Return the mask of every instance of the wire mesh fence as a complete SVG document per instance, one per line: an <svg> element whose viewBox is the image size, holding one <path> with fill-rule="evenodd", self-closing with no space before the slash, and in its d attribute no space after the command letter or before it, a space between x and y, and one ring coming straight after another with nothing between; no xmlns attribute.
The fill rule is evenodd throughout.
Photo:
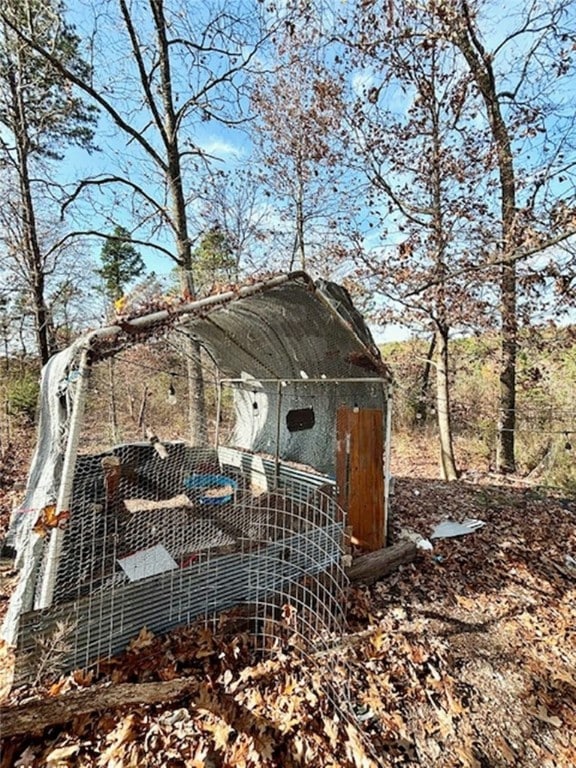
<svg viewBox="0 0 576 768"><path fill-rule="evenodd" d="M198 620L215 623L224 612L234 609L252 635L255 652L269 652L289 644L305 650L327 641L345 627L343 591L346 581L341 565L344 520L331 495L300 478L270 492L261 491L265 476L257 481L228 465L224 476L214 451L191 449L181 442L164 444L168 455L162 460L150 445L122 446L107 454L80 458L74 489L72 515L64 534L50 610L26 615L22 623L22 651L33 652L40 635L53 632L58 623L69 626L69 646L62 662L65 668L84 667L122 650L144 625L156 634ZM135 484L135 477L146 479L146 488ZM134 466L124 478L121 469Z"/></svg>

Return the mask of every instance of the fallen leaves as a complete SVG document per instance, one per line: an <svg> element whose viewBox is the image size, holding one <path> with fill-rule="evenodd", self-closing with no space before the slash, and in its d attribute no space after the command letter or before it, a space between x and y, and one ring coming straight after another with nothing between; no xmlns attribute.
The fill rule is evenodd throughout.
<svg viewBox="0 0 576 768"><path fill-rule="evenodd" d="M61 768L70 764L69 760L77 755L80 750L80 744L70 744L72 745L57 748L51 751L46 758L46 766L49 768Z"/></svg>
<svg viewBox="0 0 576 768"><path fill-rule="evenodd" d="M535 717L539 720L543 722L547 723L555 727L561 727L563 723L559 717L551 715L548 711L545 705L539 703L538 707L533 709L531 708L526 711Z"/></svg>
<svg viewBox="0 0 576 768"><path fill-rule="evenodd" d="M351 724L346 724L345 729L347 740L345 745L348 760L357 768L373 768L377 765L373 759L366 754L366 746L358 730Z"/></svg>
<svg viewBox="0 0 576 768"><path fill-rule="evenodd" d="M70 517L69 511L62 511L57 514L57 509L55 504L51 504L44 507L41 511L33 527L33 532L38 535L45 537L52 529L59 528L63 528Z"/></svg>
<svg viewBox="0 0 576 768"><path fill-rule="evenodd" d="M153 643L155 635L147 627L143 627L135 639L130 642L128 646L128 651L134 652L138 652L146 648L149 648Z"/></svg>
<svg viewBox="0 0 576 768"><path fill-rule="evenodd" d="M97 765L102 768L121 768L125 763L126 754L130 747L135 741L138 735L138 730L139 718L135 713L131 713L122 719L110 734L106 738L107 745L98 758Z"/></svg>
<svg viewBox="0 0 576 768"><path fill-rule="evenodd" d="M553 497L527 493L524 489L400 479L396 483L393 529L408 528L427 536L441 519L481 518L487 525L467 537L434 541L434 549L371 587L355 586L347 596L350 633L321 654L280 653L269 659L258 658L241 614L232 611L213 627L188 627L161 638L144 628L122 656L102 662L98 675L78 672L53 682L47 693L58 697L81 687L185 678L203 682L201 697L194 699L189 693L163 705L134 707L78 718L65 727L52 729L50 741L30 738L10 743L8 767L36 768L43 765L122 766L201 766L257 768L304 765L347 768L420 764L444 768L482 768L488 765L556 768L576 763L576 584L555 566L576 551L574 512L557 503ZM295 618L291 605L281 607L283 622L289 627Z"/></svg>

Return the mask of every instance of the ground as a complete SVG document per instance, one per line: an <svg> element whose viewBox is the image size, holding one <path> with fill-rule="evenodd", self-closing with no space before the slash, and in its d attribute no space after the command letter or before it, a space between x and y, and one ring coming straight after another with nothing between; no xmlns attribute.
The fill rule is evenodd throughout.
<svg viewBox="0 0 576 768"><path fill-rule="evenodd" d="M249 639L192 629L161 639L142 634L122 658L111 662L97 679L80 672L27 690L3 690L4 704L18 708L25 699L51 701L85 689L94 698L111 686L146 682L167 685L188 678L195 684L163 703L107 708L31 734L5 739L1 766L171 766L408 765L489 768L509 766L563 768L576 765L576 568L576 501L523 484L518 478L504 480L480 471L467 473L455 484L434 480L435 468L425 445L416 444L393 461L395 476L391 533L393 540L415 533L427 538L440 520L479 519L486 524L469 535L435 541L433 550L420 550L418 558L372 586L355 585L348 594L348 631L324 657L302 659L284 653L267 662L249 665ZM4 483L4 512L19 491Z"/></svg>

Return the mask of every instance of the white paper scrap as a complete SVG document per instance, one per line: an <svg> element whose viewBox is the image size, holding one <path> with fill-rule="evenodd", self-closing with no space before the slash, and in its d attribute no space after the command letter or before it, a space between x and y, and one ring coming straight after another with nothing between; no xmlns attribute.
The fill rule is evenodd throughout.
<svg viewBox="0 0 576 768"><path fill-rule="evenodd" d="M472 533L485 525L485 522L477 519L467 519L460 523L453 521L444 521L437 525L429 538L447 538L460 536Z"/></svg>
<svg viewBox="0 0 576 768"><path fill-rule="evenodd" d="M160 574L178 568L177 564L166 549L161 545L156 545L147 549L139 551L132 555L122 558L117 561L131 582L138 581L151 576Z"/></svg>

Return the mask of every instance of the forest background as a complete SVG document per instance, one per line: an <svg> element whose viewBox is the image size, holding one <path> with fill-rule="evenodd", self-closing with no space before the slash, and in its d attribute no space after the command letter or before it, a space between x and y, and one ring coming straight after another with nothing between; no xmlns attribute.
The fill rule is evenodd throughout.
<svg viewBox="0 0 576 768"><path fill-rule="evenodd" d="M83 330L109 320L116 311L143 311L159 302L205 295L226 285L273 271L299 269L343 283L376 329L400 329L413 340L384 354L397 376L396 427L411 446L419 434L440 441L440 476L452 480L468 465L547 476L549 483L573 487L575 344L576 235L574 69L576 10L573 0L515 2L503 9L489 1L377 2L183 2L156 0L62 3L51 0L9 0L0 13L0 179L4 203L0 212L1 334L3 365L3 448L12 440L13 419L33 417L38 367Z"/></svg>

